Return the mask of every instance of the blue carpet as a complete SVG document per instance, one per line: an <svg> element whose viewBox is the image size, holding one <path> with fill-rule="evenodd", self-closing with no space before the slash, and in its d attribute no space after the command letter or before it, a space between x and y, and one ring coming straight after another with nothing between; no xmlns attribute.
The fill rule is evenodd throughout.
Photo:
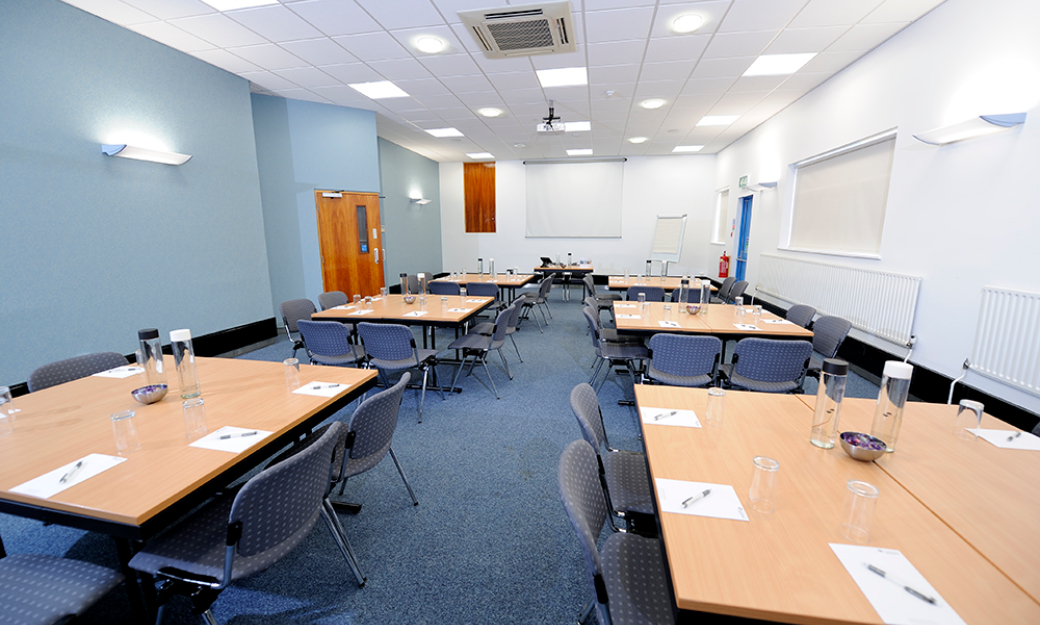
<svg viewBox="0 0 1040 625"><path fill-rule="evenodd" d="M577 297L562 303L556 290L550 304L554 317L541 334L533 321L524 321L515 339L526 362L520 363L508 340L504 349L515 379L509 381L496 354L489 365L502 399L496 400L480 366L471 377L459 378L463 392L442 401L438 392L427 393L423 424L416 423L417 393L406 390L393 446L421 504L415 507L389 458L371 471L348 481L343 499L364 504L360 515L339 515L369 582L360 590L322 522L296 551L271 568L226 589L213 608L220 623L572 623L587 598L581 551L557 496L556 467L561 450L581 435L568 403L570 389L590 376L594 353ZM0 534L9 553L42 552L117 566L113 543L107 537L0 514ZM616 405L619 398L633 396L627 375L616 382L612 374L599 393L611 444L622 449L641 450L634 409ZM80 621L95 623L125 622L128 618L125 593L117 589ZM290 343L283 341L240 357L278 362L291 355ZM164 623L197 623L186 601L177 600L167 609ZM849 382L848 396L877 397L877 386L853 374ZM453 337L449 331L438 332L437 343L443 349ZM455 367L441 366L442 380L450 380ZM806 393L815 393L816 381L807 381ZM345 420L356 404L336 416Z"/></svg>

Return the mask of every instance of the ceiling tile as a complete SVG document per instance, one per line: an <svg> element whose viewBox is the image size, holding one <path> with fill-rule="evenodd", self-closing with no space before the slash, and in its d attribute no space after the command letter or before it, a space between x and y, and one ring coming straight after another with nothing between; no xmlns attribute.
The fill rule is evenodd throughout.
<svg viewBox="0 0 1040 625"><path fill-rule="evenodd" d="M329 36L345 35L380 31L380 26L368 14L353 2L344 2L340 0L315 0L306 2L295 2L285 6L307 21L316 28Z"/></svg>
<svg viewBox="0 0 1040 625"><path fill-rule="evenodd" d="M511 109L522 109L526 105L532 105L541 106L545 104L546 100L544 92L540 89L521 89L517 90L499 90L498 94Z"/></svg>
<svg viewBox="0 0 1040 625"><path fill-rule="evenodd" d="M578 45L576 52L536 55L530 57L531 62L535 69L552 69L574 67L585 67L587 63L586 58L585 45Z"/></svg>
<svg viewBox="0 0 1040 625"><path fill-rule="evenodd" d="M857 23L880 5L883 0L811 0L791 22L788 26L794 28L836 25L851 25Z"/></svg>
<svg viewBox="0 0 1040 625"><path fill-rule="evenodd" d="M786 80L789 76L750 76L739 78L730 88L730 92L736 93L741 92L767 92L776 88Z"/></svg>
<svg viewBox="0 0 1040 625"><path fill-rule="evenodd" d="M473 92L471 93L456 94L459 99L464 105L470 109L470 114L473 115L472 110L484 105L484 103L490 100L498 100L499 98L497 93L493 92Z"/></svg>
<svg viewBox="0 0 1040 625"><path fill-rule="evenodd" d="M800 72L791 76L780 86L778 90L783 91L797 91L804 94L811 90L829 78L834 73L828 72Z"/></svg>
<svg viewBox="0 0 1040 625"><path fill-rule="evenodd" d="M862 56L863 51L837 51L833 52L829 50L826 52L819 54L815 57L800 70L800 73L824 72L833 73L841 70Z"/></svg>
<svg viewBox="0 0 1040 625"><path fill-rule="evenodd" d="M509 6L506 0L431 0L432 4L437 8L445 20L451 23L460 22L457 13L461 11L476 10L494 8L505 8Z"/></svg>
<svg viewBox="0 0 1040 625"><path fill-rule="evenodd" d="M820 52L836 41L839 37L850 29L845 26L829 27L799 28L787 29L780 33L770 46L766 49L765 54L780 54Z"/></svg>
<svg viewBox="0 0 1040 625"><path fill-rule="evenodd" d="M441 95L450 95L451 93L438 79L430 77L422 78L399 80L394 81L395 84L410 95L414 96Z"/></svg>
<svg viewBox="0 0 1040 625"><path fill-rule="evenodd" d="M735 93L731 92L722 96L716 104L711 109L710 115L741 115L745 113L762 100L766 93L762 92Z"/></svg>
<svg viewBox="0 0 1040 625"><path fill-rule="evenodd" d="M321 37L322 33L291 11L280 5L274 5L251 9L229 12L227 16L258 34L275 43Z"/></svg>
<svg viewBox="0 0 1040 625"><path fill-rule="evenodd" d="M371 82L383 80L383 77L366 65L361 63L348 64L328 66L323 66L321 70L346 84L351 84L367 82Z"/></svg>
<svg viewBox="0 0 1040 625"><path fill-rule="evenodd" d="M355 63L359 60L329 38L325 38L287 42L279 45L294 55L315 66Z"/></svg>
<svg viewBox="0 0 1040 625"><path fill-rule="evenodd" d="M198 0L123 0L127 3L162 20L173 19L198 15L217 13L216 9ZM75 1L69 4L77 4Z"/></svg>
<svg viewBox="0 0 1040 625"><path fill-rule="evenodd" d="M638 100L649 98L660 98L671 99L677 96L685 84L685 79L667 81L640 81L637 86L635 91L632 96Z"/></svg>
<svg viewBox="0 0 1040 625"><path fill-rule="evenodd" d="M589 90L587 86L573 86L569 87L555 87L544 89L546 99L555 99L566 100L589 97Z"/></svg>
<svg viewBox="0 0 1040 625"><path fill-rule="evenodd" d="M135 8L119 0L63 0L68 4L106 20L123 26L150 22L154 22L157 16Z"/></svg>
<svg viewBox="0 0 1040 625"><path fill-rule="evenodd" d="M588 57L589 67L604 66L612 66L641 63L646 49L646 42L642 40L611 43L607 44L588 44L586 48Z"/></svg>
<svg viewBox="0 0 1040 625"><path fill-rule="evenodd" d="M648 36L654 11L653 7L637 7L628 9L586 12L585 17L588 44L618 41L645 40Z"/></svg>
<svg viewBox="0 0 1040 625"><path fill-rule="evenodd" d="M287 90L278 90L274 91L278 96L299 100L303 100L327 104L331 103L327 98L304 89L291 89Z"/></svg>
<svg viewBox="0 0 1040 625"><path fill-rule="evenodd" d="M239 73L240 76L269 90L273 91L298 88L298 86L286 79L271 72L264 71L258 72L249 72Z"/></svg>
<svg viewBox="0 0 1040 625"><path fill-rule="evenodd" d="M735 77L742 75L750 66L754 61L756 57L742 57L738 58L716 59L704 59L700 61L690 77L695 79L702 78Z"/></svg>
<svg viewBox="0 0 1040 625"><path fill-rule="evenodd" d="M530 71L523 72L501 73L488 75L488 79L497 90L540 89L540 84L535 74Z"/></svg>
<svg viewBox="0 0 1040 625"><path fill-rule="evenodd" d="M495 73L502 73L526 71L528 72L532 71L532 67L530 57L521 57L498 59L492 59L488 58L482 54L476 54L471 57L482 71L488 74Z"/></svg>
<svg viewBox="0 0 1040 625"><path fill-rule="evenodd" d="M230 52L265 69L271 70L303 67L307 64L287 51L274 44L264 44L264 45L229 48Z"/></svg>
<svg viewBox="0 0 1040 625"><path fill-rule="evenodd" d="M165 22L152 22L128 26L128 28L144 36L176 49L186 52L194 52L204 50L214 50L214 45Z"/></svg>
<svg viewBox="0 0 1040 625"><path fill-rule="evenodd" d="M303 88L309 88L329 86L333 86L340 84L338 80L323 72L312 67L299 68L282 70L275 70L274 73L293 82Z"/></svg>
<svg viewBox="0 0 1040 625"><path fill-rule="evenodd" d="M717 102L720 96L717 94L707 94L703 95L697 94L682 94L675 98L673 105L673 111L680 111L688 109L705 109L709 108Z"/></svg>
<svg viewBox="0 0 1040 625"><path fill-rule="evenodd" d="M681 93L694 95L707 94L720 94L724 93L732 86L736 79L732 74L727 76L708 78L699 78L688 80Z"/></svg>
<svg viewBox="0 0 1040 625"><path fill-rule="evenodd" d="M458 76L442 77L441 82L453 92L457 94L487 91L494 91L490 82L483 75L470 75L466 76Z"/></svg>
<svg viewBox="0 0 1040 625"><path fill-rule="evenodd" d="M943 2L945 0L887 0L863 19L861 23L898 22L909 22L917 19Z"/></svg>
<svg viewBox="0 0 1040 625"><path fill-rule="evenodd" d="M880 23L876 24L859 24L853 27L843 36L836 41L828 48L828 52L853 50L864 51L870 50L879 45L897 33L905 27L906 23Z"/></svg>
<svg viewBox="0 0 1040 625"><path fill-rule="evenodd" d="M722 0L707 2L683 2L676 4L662 4L658 9L651 33L651 37L677 37L682 38L700 35L711 35L717 31L723 18L730 8L731 0ZM675 18L687 14L698 14L705 20L699 29L693 33L685 35L678 35L672 32L671 25ZM757 30L752 27L743 30Z"/></svg>
<svg viewBox="0 0 1040 625"><path fill-rule="evenodd" d="M194 52L191 54L201 60L232 73L238 74L244 72L261 71L262 68L222 49L207 50Z"/></svg>
<svg viewBox="0 0 1040 625"><path fill-rule="evenodd" d="M419 57L418 59L434 76L455 76L480 73L480 70L468 53L443 56L441 55L434 55Z"/></svg>
<svg viewBox="0 0 1040 625"><path fill-rule="evenodd" d="M462 102L454 95L450 94L415 94L416 98L430 109L433 110L448 108L455 108L463 106Z"/></svg>
<svg viewBox="0 0 1040 625"><path fill-rule="evenodd" d="M734 58L760 55L773 39L778 35L779 31L760 31L756 32L716 34L703 54L704 59Z"/></svg>
<svg viewBox="0 0 1040 625"><path fill-rule="evenodd" d="M639 79L640 83L651 81L672 80L670 81L680 80L684 83L696 65L696 61L680 61L664 63L645 63L642 68Z"/></svg>
<svg viewBox="0 0 1040 625"><path fill-rule="evenodd" d="M363 61L391 60L392 59L413 58L411 54L402 46L388 32L377 32L341 37L333 37L333 40Z"/></svg>
<svg viewBox="0 0 1040 625"><path fill-rule="evenodd" d="M444 24L444 22L439 13L429 0L394 0L390 2L383 0L356 0L356 2L387 30Z"/></svg>
<svg viewBox="0 0 1040 625"><path fill-rule="evenodd" d="M699 60L711 39L711 36L686 36L684 37L651 38L647 46L644 61L648 63L687 60Z"/></svg>
<svg viewBox="0 0 1040 625"><path fill-rule="evenodd" d="M464 46L466 50L476 55L483 55L483 48L477 42L465 26L460 23L452 23L451 27L456 36L456 39Z"/></svg>
<svg viewBox="0 0 1040 625"><path fill-rule="evenodd" d="M170 20L169 23L217 46L225 48L267 43L264 38L224 15L220 14L207 15Z"/></svg>
<svg viewBox="0 0 1040 625"><path fill-rule="evenodd" d="M721 33L747 31L779 29L784 27L795 17L808 0L737 0L731 7L718 31Z"/></svg>
<svg viewBox="0 0 1040 625"><path fill-rule="evenodd" d="M446 24L410 29L402 29L390 31L391 35L405 48L418 57L425 58L451 54L458 54L466 52L466 48L459 42L453 30ZM428 36L437 38L444 42L446 46L442 52L432 55L419 51L414 44L415 40L424 36Z"/></svg>
<svg viewBox="0 0 1040 625"><path fill-rule="evenodd" d="M635 64L617 66L595 67L589 69L589 82L591 86L602 87L617 90L627 90L629 94L634 90L634 85L639 77L640 65Z"/></svg>
<svg viewBox="0 0 1040 625"><path fill-rule="evenodd" d="M373 69L378 72L388 80L395 81L410 79L426 78L430 77L430 73L416 59L393 59L395 60L372 61L367 64Z"/></svg>
<svg viewBox="0 0 1040 625"><path fill-rule="evenodd" d="M448 120L453 120L468 119L472 118L473 114L472 110L466 106L463 105L458 107L438 109L435 111L441 119Z"/></svg>
<svg viewBox="0 0 1040 625"><path fill-rule="evenodd" d="M369 100L353 89L345 85L336 85L338 86L318 87L311 89L315 92L339 104L344 104L352 102L357 103Z"/></svg>

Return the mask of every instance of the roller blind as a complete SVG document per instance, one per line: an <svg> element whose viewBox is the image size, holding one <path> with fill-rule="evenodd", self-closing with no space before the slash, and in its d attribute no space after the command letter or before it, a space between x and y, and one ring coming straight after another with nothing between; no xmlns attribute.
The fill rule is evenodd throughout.
<svg viewBox="0 0 1040 625"><path fill-rule="evenodd" d="M527 206L526 233L527 238L541 237L620 238L623 171L624 161L620 160L585 162L569 162L563 161L547 162L525 161Z"/></svg>
<svg viewBox="0 0 1040 625"><path fill-rule="evenodd" d="M796 164L794 201L789 247L804 250L856 254L878 254L880 248L896 135L887 133L875 141L865 140L866 144L837 150L833 153Z"/></svg>

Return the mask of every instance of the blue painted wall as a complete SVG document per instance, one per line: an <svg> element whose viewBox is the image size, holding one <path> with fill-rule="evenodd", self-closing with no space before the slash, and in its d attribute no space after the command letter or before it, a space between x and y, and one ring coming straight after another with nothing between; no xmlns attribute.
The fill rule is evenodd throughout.
<svg viewBox="0 0 1040 625"><path fill-rule="evenodd" d="M386 249L386 279L388 284L397 284L401 273L416 273L422 271L437 273L442 271L442 262L439 171L438 163L384 139L379 138L379 159L382 187L381 217L386 230L384 237ZM420 206L409 201L413 197L423 197L432 201Z"/></svg>
<svg viewBox="0 0 1040 625"><path fill-rule="evenodd" d="M156 326L163 332L185 326L198 335L273 317L248 83L224 71L55 0L0 3L0 328L0 384L24 381L32 368L48 362L91 351L133 352L138 328ZM194 155L188 163L179 167L102 156L100 144L118 142L121 136L162 143L172 150Z"/></svg>
<svg viewBox="0 0 1040 625"><path fill-rule="evenodd" d="M314 189L327 189L360 192L379 192L380 186L375 114L369 111L254 94L252 98L254 127L269 264L272 302L276 310L279 302L307 297L316 303L318 295L324 291L321 272Z"/></svg>

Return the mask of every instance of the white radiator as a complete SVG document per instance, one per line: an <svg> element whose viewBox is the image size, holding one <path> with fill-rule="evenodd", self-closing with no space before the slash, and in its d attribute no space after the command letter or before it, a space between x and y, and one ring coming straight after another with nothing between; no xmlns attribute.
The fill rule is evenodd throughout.
<svg viewBox="0 0 1040 625"><path fill-rule="evenodd" d="M850 321L855 328L900 346L905 346L912 334L914 317L921 281L921 277L849 267L762 253L756 291L798 304L806 304L816 308L818 314L838 316Z"/></svg>
<svg viewBox="0 0 1040 625"><path fill-rule="evenodd" d="M1040 394L1040 294L1023 292L987 286L982 289L982 301L971 359L971 370L1034 394Z"/></svg>

